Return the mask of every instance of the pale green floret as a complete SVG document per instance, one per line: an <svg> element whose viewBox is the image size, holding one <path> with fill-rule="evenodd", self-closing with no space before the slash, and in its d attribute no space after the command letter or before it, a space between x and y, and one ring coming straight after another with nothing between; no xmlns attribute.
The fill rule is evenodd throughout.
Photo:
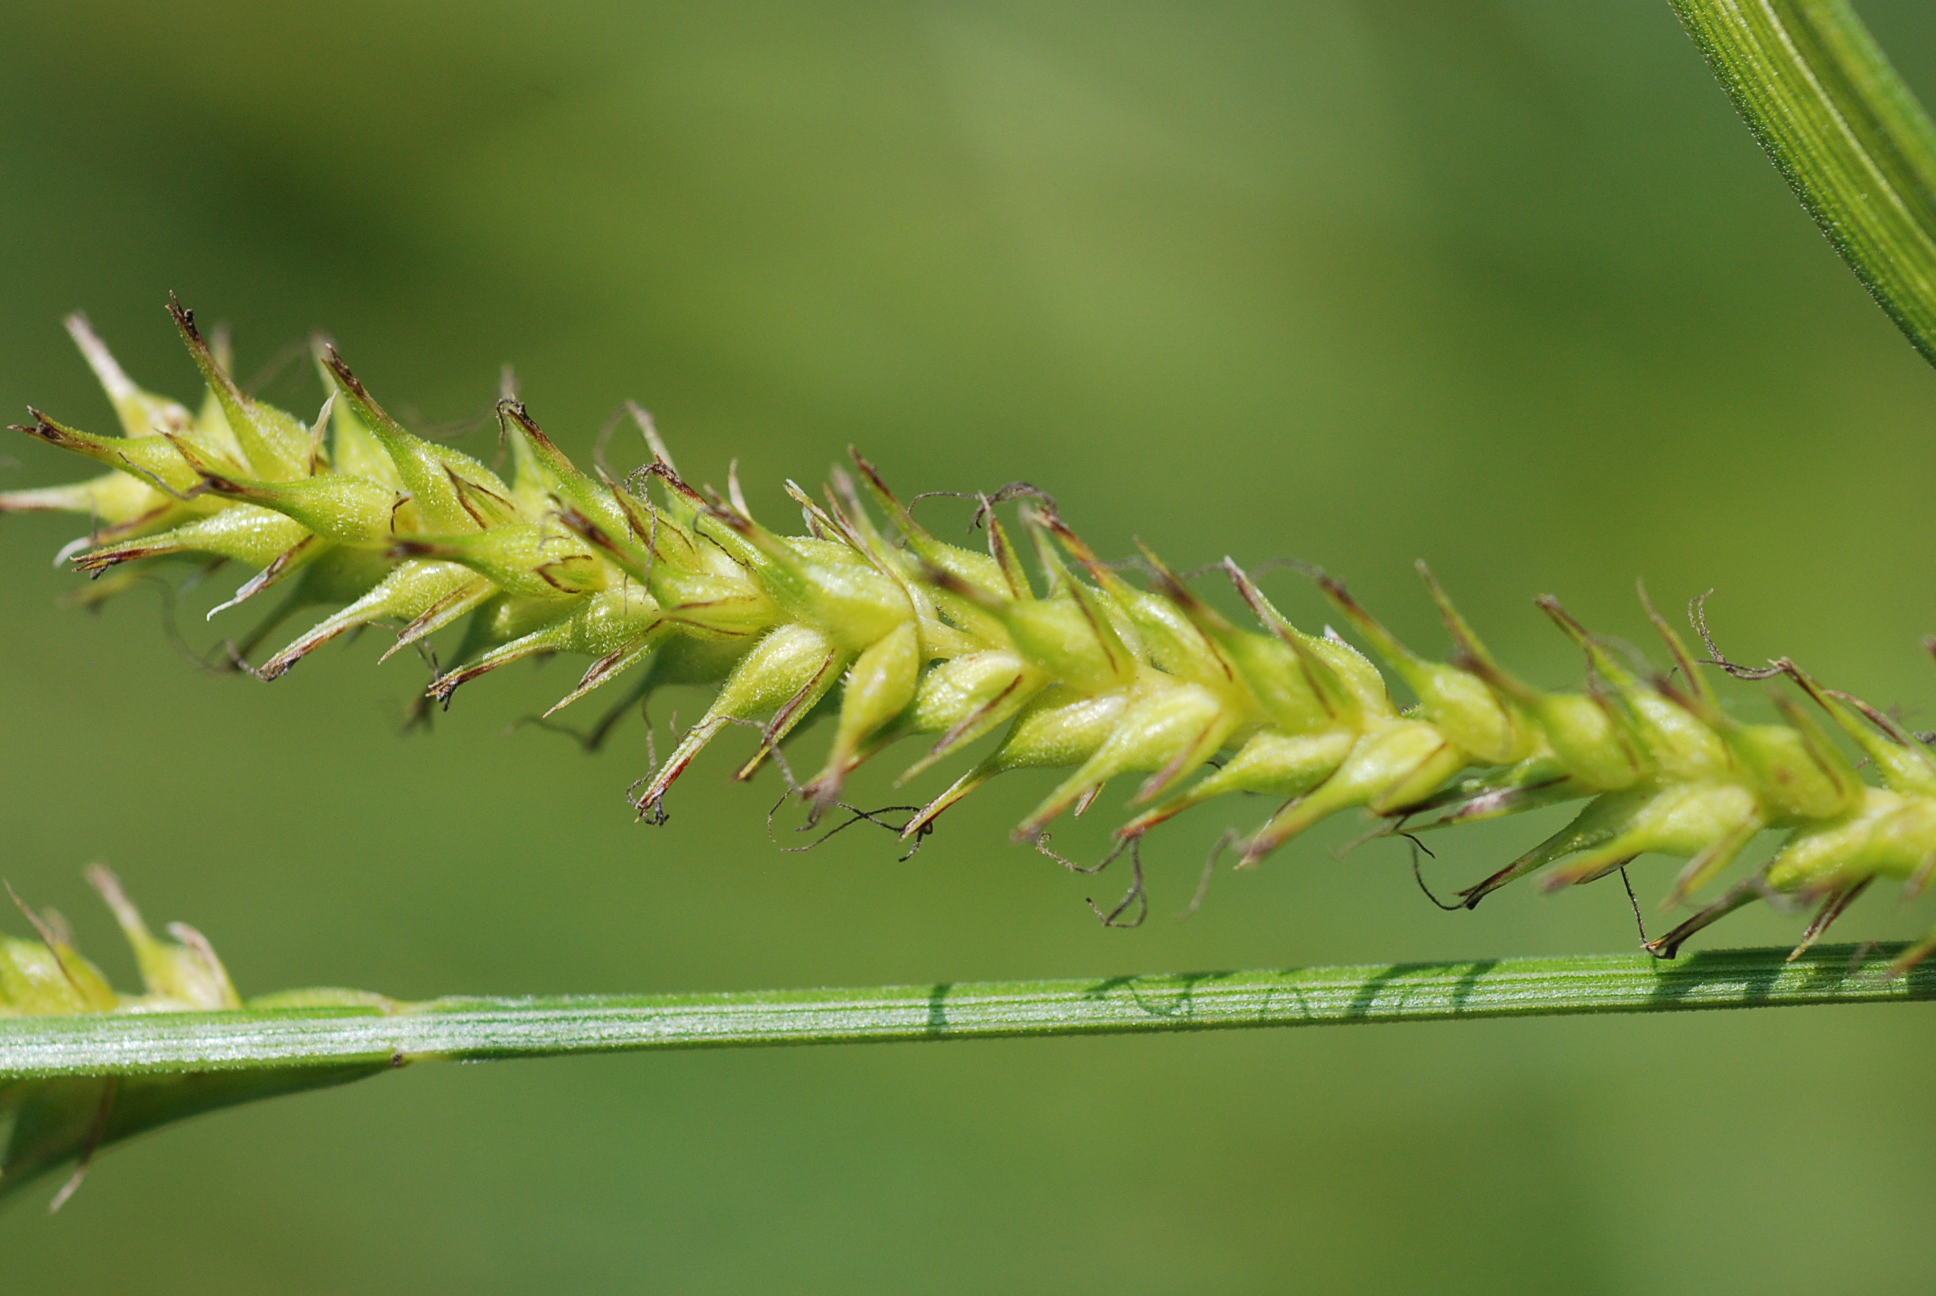
<svg viewBox="0 0 1936 1296"><path fill-rule="evenodd" d="M484 526L488 516L502 521L510 517L509 489L488 468L466 454L411 435L374 402L333 349L326 360L339 385L337 393L390 458L404 489L412 496L424 529L439 532L461 532Z"/></svg>
<svg viewBox="0 0 1936 1296"><path fill-rule="evenodd" d="M1239 867L1251 867L1297 835L1338 810L1362 805L1379 814L1401 811L1431 795L1471 762L1469 756L1452 744L1436 726L1420 720L1401 719L1384 722L1361 737L1335 774L1306 796L1291 802L1249 840L1239 861Z"/></svg>
<svg viewBox="0 0 1936 1296"><path fill-rule="evenodd" d="M1101 590L1108 603L1140 642L1140 655L1166 674L1215 690L1224 698L1243 692L1234 669L1207 632L1178 601L1161 593L1133 587L1105 563L1061 520L1050 515L1043 523L1080 563ZM1146 549L1145 556L1163 577L1169 575Z"/></svg>
<svg viewBox="0 0 1936 1296"><path fill-rule="evenodd" d="M1019 483L980 499L985 554L937 540L856 453L857 479L835 470L823 498L787 482L807 534L783 537L753 519L735 475L724 498L683 480L644 411L627 406L650 460L624 479L578 468L514 396L497 403L512 485L473 457L410 433L378 404L332 348L318 347L327 400L313 427L241 392L186 310L175 320L210 389L197 411L138 389L81 320L69 327L107 392L125 436L95 436L37 414L23 432L111 469L92 482L0 494L0 511L65 510L89 516L95 533L65 551L91 575L145 559L234 560L255 569L218 613L278 585L287 591L236 647L250 657L271 632L306 607L335 608L254 670L272 679L326 642L380 622L396 630L390 653L466 623L428 697L447 703L459 685L518 660L565 652L591 662L552 713L623 677L629 684L582 738L590 747L662 686L698 682L718 689L706 714L640 784L639 812L657 818L672 784L714 738L738 723L760 731L747 778L820 707L837 714L826 762L800 790L814 815L832 805L858 767L906 736L936 736L901 777L908 781L981 740L994 746L904 825L910 838L995 775L1029 767L1064 771L1016 832L1038 841L1057 815L1089 809L1118 775L1140 775L1118 841L1135 841L1184 810L1241 792L1280 800L1244 842L1240 863L1251 866L1330 815L1359 806L1395 831L1438 829L1590 797L1573 822L1461 895L1469 906L1516 877L1543 871L1548 887L1591 880L1645 853L1685 859L1669 898L1684 899L1725 874L1764 828L1789 832L1776 857L1650 947L1665 953L1718 917L1767 894L1822 900L1812 938L1875 876L1901 877L1916 891L1936 872L1936 759L1891 717L1776 662L1861 752L1884 786L1872 788L1836 740L1785 699L1780 724L1740 725L1727 716L1680 637L1647 605L1675 668L1660 677L1610 651L1549 598L1539 604L1585 653L1586 690L1546 693L1506 674L1425 569L1420 570L1454 644L1450 662L1423 659L1321 572L1318 585L1418 700L1401 714L1378 667L1336 632L1298 630L1232 559L1222 566L1258 627L1238 626L1144 548L1144 580L1100 559L1040 491ZM1033 580L994 506L1013 499L1039 572ZM169 955L181 979L199 974L200 946L189 940ZM46 985L44 959L22 953L9 967Z"/></svg>
<svg viewBox="0 0 1936 1296"><path fill-rule="evenodd" d="M471 651L458 654L465 664L438 678L430 695L446 704L457 686L510 663L538 654L565 653L602 658L635 646L646 651L646 636L661 624L663 617L655 599L627 579L616 588L599 591L587 601L572 603L556 599L539 602L504 600L495 619L499 626L515 626L526 618L512 613L512 608L527 614L534 607L542 608L553 619L541 628L517 635L503 634L494 647L482 648L470 639Z"/></svg>
<svg viewBox="0 0 1936 1296"><path fill-rule="evenodd" d="M554 599L529 599L515 598L499 593L480 606L467 623L465 635L453 656L454 661L467 662L494 647L507 644L556 624L579 610L577 602L561 603ZM623 596L650 599L650 595L633 581L622 580L619 588Z"/></svg>
<svg viewBox="0 0 1936 1296"><path fill-rule="evenodd" d="M1811 741L1812 735L1802 729L1776 725L1755 725L1723 730L1721 734L1742 767L1749 787L1758 795L1761 816L1772 828L1787 828L1838 817L1858 799L1862 786L1852 767L1830 744Z"/></svg>
<svg viewBox="0 0 1936 1296"><path fill-rule="evenodd" d="M1624 725L1615 720L1606 701L1576 693L1539 694L1530 709L1556 759L1583 788L1593 791L1614 791L1629 787L1641 778L1646 768L1645 759Z"/></svg>
<svg viewBox="0 0 1936 1296"><path fill-rule="evenodd" d="M98 864L87 871L88 881L111 909L135 955L145 989L141 995L118 995L97 968L74 949L51 911L44 919L29 913L42 938L38 942L0 936L0 1016L64 1014L122 1011L184 1011L235 1008L241 1003L218 957L200 932L179 923L168 928L175 941L160 940L151 933L112 872Z"/></svg>
<svg viewBox="0 0 1936 1296"><path fill-rule="evenodd" d="M985 733L992 717L1005 710L1000 719L1011 718L1046 679L1028 665L1019 653L1000 647L973 652L935 664L924 676L906 716L907 728L914 733L947 733L966 723L981 723Z"/></svg>
<svg viewBox="0 0 1936 1296"><path fill-rule="evenodd" d="M506 399L498 405L500 423L508 433L516 467L510 497L522 517L540 518L550 511L552 496L575 508L611 534L624 534L630 524L627 513L614 496L579 470L537 425L521 402Z"/></svg>
<svg viewBox="0 0 1936 1296"><path fill-rule="evenodd" d="M381 444L357 416L346 399L341 398L341 390L320 348L316 357L318 372L325 388L331 394L331 466L335 474L364 479L400 493L404 490L403 482L394 462Z"/></svg>
<svg viewBox="0 0 1936 1296"><path fill-rule="evenodd" d="M837 797L844 778L856 767L864 742L908 707L915 697L921 663L919 636L911 619L895 627L860 653L845 673L838 726L825 771L808 786L816 806L828 805Z"/></svg>
<svg viewBox="0 0 1936 1296"><path fill-rule="evenodd" d="M367 479L332 474L281 482L269 482L229 475L185 443L176 443L179 451L201 477L203 484L213 495L277 512L327 540L343 544L376 547L392 538L393 519L400 501L397 492Z"/></svg>
<svg viewBox="0 0 1936 1296"><path fill-rule="evenodd" d="M1011 580L1002 563L994 554L979 554L938 540L916 522L910 513L888 489L872 464L854 451L853 458L870 493L887 512L891 521L900 532L908 551L920 562L936 568L990 596L1015 598L1025 591L1025 585ZM1000 522L991 517L991 545L1000 533ZM971 606L956 597L952 600L954 606ZM949 595L940 600L949 607Z"/></svg>
<svg viewBox="0 0 1936 1296"><path fill-rule="evenodd" d="M1260 723L1268 724L1287 734L1304 734L1328 727L1345 715L1360 714L1360 708L1339 705L1336 671L1315 654L1301 654L1279 640L1235 629L1230 634L1218 634L1218 640L1248 697L1250 708ZM1312 682L1321 672L1332 687L1323 691Z"/></svg>
<svg viewBox="0 0 1936 1296"><path fill-rule="evenodd" d="M169 924L167 940L153 935L111 872L98 865L87 871L88 881L110 907L134 953L143 985L140 994L118 994L97 968L73 948L56 915L25 914L41 936L37 941L0 936L0 1018L86 1014L207 1013L244 1008L329 1007L389 1013L405 1006L384 997L347 989L296 990L243 1003L210 943L190 926ZM49 1206L56 1210L80 1185L94 1156L105 1147L178 1118L252 1098L337 1082L375 1069L379 1064L343 1067L303 1067L271 1073L217 1070L189 1073L162 1068L151 1074L81 1075L0 1083L0 1199L63 1162L78 1162L77 1169Z"/></svg>
<svg viewBox="0 0 1936 1296"><path fill-rule="evenodd" d="M1009 648L992 648L971 651L930 665L920 679L913 702L878 736L872 750L881 750L901 737L919 734L941 734L933 746L895 779L896 787L907 783L966 745L974 743L1010 721L1049 683L1047 677Z"/></svg>
<svg viewBox="0 0 1936 1296"><path fill-rule="evenodd" d="M998 774L1022 768L1056 768L1079 764L1094 754L1113 733L1130 703L1126 690L1115 690L1088 697L1068 685L1053 685L1023 707L997 749L914 816L903 830L902 838L913 838L947 809Z"/></svg>
<svg viewBox="0 0 1936 1296"><path fill-rule="evenodd" d="M1079 696L1079 691L1065 684L1045 691L1024 708L996 751L983 764L990 771L1024 768L1053 768L1077 764L1092 755L1112 734L1131 704L1127 691L1116 690L1092 696Z"/></svg>
<svg viewBox="0 0 1936 1296"><path fill-rule="evenodd" d="M1669 783L1633 807L1610 839L1588 850L1544 879L1546 889L1593 880L1640 854L1655 853L1691 859L1697 880L1706 870L1723 868L1765 826L1752 790L1737 783Z"/></svg>
<svg viewBox="0 0 1936 1296"><path fill-rule="evenodd" d="M1109 621L1071 596L1009 601L998 614L1019 651L1049 674L1079 692L1098 693L1126 686L1135 676L1135 660Z"/></svg>
<svg viewBox="0 0 1936 1296"><path fill-rule="evenodd" d="M397 541L390 552L398 556L442 559L472 569L508 596L532 600L567 599L597 591L606 585L610 566L601 562L574 536L553 528L526 523L508 523L470 534L442 536L415 536Z"/></svg>
<svg viewBox="0 0 1936 1296"><path fill-rule="evenodd" d="M1665 777L1693 779L1725 776L1732 765L1724 744L1711 727L1681 704L1635 676L1563 610L1556 599L1541 599L1541 606L1585 650L1591 669L1613 690L1609 701L1617 720L1629 730L1650 767Z"/></svg>
<svg viewBox="0 0 1936 1296"><path fill-rule="evenodd" d="M1875 824L1866 843L1842 876L1882 876L1925 882L1936 869L1936 803L1921 799L1908 802ZM1829 878L1812 879L1812 888L1819 890Z"/></svg>
<svg viewBox="0 0 1936 1296"><path fill-rule="evenodd" d="M64 943L53 945L0 936L0 1016L69 1014L112 1011L119 1002L100 971Z"/></svg>
<svg viewBox="0 0 1936 1296"><path fill-rule="evenodd" d="M1877 768L1886 787L1907 795L1936 797L1936 760L1922 743L1904 731L1895 721L1845 694L1826 689L1786 660L1777 664L1786 667L1789 675L1816 701Z"/></svg>
<svg viewBox="0 0 1936 1296"><path fill-rule="evenodd" d="M849 652L861 652L913 620L914 609L897 581L851 553L841 554L829 543L806 540L782 541L760 528L753 533L773 543L761 547L772 563L761 575L783 612L816 625Z"/></svg>
<svg viewBox="0 0 1936 1296"><path fill-rule="evenodd" d="M646 669L633 679L631 688L594 729L590 744L595 746L604 732L635 704L642 703L657 689L681 684L718 685L728 678L754 644L747 638L710 638L679 634L678 627L663 619L642 637L609 653L591 665L578 685L545 713L547 718L643 663ZM432 697L450 676L446 675L432 687Z"/></svg>
<svg viewBox="0 0 1936 1296"><path fill-rule="evenodd" d="M201 553L234 560L253 566L267 567L290 548L302 542L311 532L301 523L281 513L251 505L238 505L157 533L89 549L72 559L78 568L92 573L135 559L185 553Z"/></svg>
<svg viewBox="0 0 1936 1296"><path fill-rule="evenodd" d="M477 588L468 569L454 563L417 559L400 563L363 596L310 629L262 665L259 672L266 678L278 677L324 643L354 629L384 619L413 621L444 599L468 587Z"/></svg>
<svg viewBox="0 0 1936 1296"><path fill-rule="evenodd" d="M146 992L139 1000L123 1002L145 1009L220 1010L242 1005L225 968L204 936L184 924L171 924L168 930L176 942L162 941L153 935L111 871L98 865L88 870L88 880L110 908L134 952Z"/></svg>
<svg viewBox="0 0 1936 1296"><path fill-rule="evenodd" d="M1675 702L1656 693L1634 689L1621 694L1634 721L1634 730L1654 769L1667 778L1696 779L1726 776L1733 766L1725 745L1714 731Z"/></svg>
<svg viewBox="0 0 1936 1296"><path fill-rule="evenodd" d="M1218 666L1229 674L1231 684L1242 692L1255 719L1291 735L1307 734L1335 723L1341 710L1351 709L1340 704L1344 688L1332 666L1297 639L1262 635L1238 627L1205 604L1158 564L1157 571L1167 593L1207 643L1215 646Z"/></svg>
<svg viewBox="0 0 1936 1296"><path fill-rule="evenodd" d="M1901 867L1904 861L1925 859L1936 840L1930 841L1919 854L1888 849L1904 839L1903 827L1913 827L1921 812L1886 836L1877 831L1906 810L1920 810L1930 803L1910 800L1885 789L1865 788L1858 804L1843 816L1796 831L1766 868L1765 883L1772 889L1785 892L1825 892L1879 871L1884 862L1896 864L1899 877L1909 875Z"/></svg>
<svg viewBox="0 0 1936 1296"><path fill-rule="evenodd" d="M777 744L833 686L847 658L825 634L809 625L785 625L769 633L736 665L705 715L686 734L638 800L641 807L657 807L677 776L726 725L771 713L773 718L764 729L765 747Z"/></svg>
<svg viewBox="0 0 1936 1296"><path fill-rule="evenodd" d="M126 374L106 346L95 333L84 315L76 312L64 321L65 326L108 396L127 436L135 437L193 430L196 418L180 403L140 389Z"/></svg>
<svg viewBox="0 0 1936 1296"><path fill-rule="evenodd" d="M1138 836L1162 822L1201 802L1232 793L1258 793L1286 799L1302 797L1332 776L1359 741L1359 735L1351 730L1335 729L1324 733L1287 734L1268 729L1255 734L1221 767L1186 790L1135 818L1116 831L1118 837Z"/></svg>
<svg viewBox="0 0 1936 1296"><path fill-rule="evenodd" d="M1406 822L1403 830L1409 834L1461 825L1580 799L1594 791L1568 774L1563 765L1549 752L1543 752L1511 766L1493 768L1454 779L1434 795L1406 809L1407 816L1443 810L1447 812L1423 823Z"/></svg>
<svg viewBox="0 0 1936 1296"><path fill-rule="evenodd" d="M1157 776L1141 787L1132 804L1143 803L1167 790L1217 753L1241 719L1213 692L1197 684L1168 682L1153 669L1128 695L1128 704L1101 744L1015 829L1018 837L1037 837L1054 817L1093 796L1119 773L1153 773Z"/></svg>
<svg viewBox="0 0 1936 1296"><path fill-rule="evenodd" d="M1226 556L1222 565L1239 593L1266 629L1296 653L1313 689L1322 695L1327 709L1338 722L1355 725L1396 715L1385 681L1368 658L1329 630L1322 636L1312 636L1296 628L1283 616L1235 561Z"/></svg>
<svg viewBox="0 0 1936 1296"><path fill-rule="evenodd" d="M171 504L170 498L135 476L122 472L114 472L82 483L0 493L0 512L71 512L90 516L113 527L135 522L158 510L166 510Z"/></svg>
<svg viewBox="0 0 1936 1296"><path fill-rule="evenodd" d="M192 313L171 302L171 313L222 414L248 469L259 478L282 482L310 474L314 442L309 430L285 412L255 401L243 393L200 335Z"/></svg>
<svg viewBox="0 0 1936 1296"><path fill-rule="evenodd" d="M1322 575L1319 586L1374 646L1419 698L1420 715L1435 724L1451 742L1483 764L1510 764L1531 754L1536 738L1532 730L1520 722L1512 707L1478 676L1454 666L1426 661L1406 647L1349 595L1343 583Z"/></svg>
<svg viewBox="0 0 1936 1296"><path fill-rule="evenodd" d="M127 438L99 436L70 428L31 410L37 425L20 429L50 444L130 474L136 479L160 488L166 498L187 504L184 498L201 486L201 478L194 468L183 457L170 437ZM204 501L199 511L213 511L221 506L219 500Z"/></svg>

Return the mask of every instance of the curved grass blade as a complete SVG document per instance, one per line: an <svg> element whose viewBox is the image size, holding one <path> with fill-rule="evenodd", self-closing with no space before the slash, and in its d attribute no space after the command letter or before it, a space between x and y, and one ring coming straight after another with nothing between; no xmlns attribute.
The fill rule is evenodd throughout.
<svg viewBox="0 0 1936 1296"><path fill-rule="evenodd" d="M1936 127L1846 0L1670 0L1675 10L1753 134L1844 260L1924 357L1936 364Z"/></svg>

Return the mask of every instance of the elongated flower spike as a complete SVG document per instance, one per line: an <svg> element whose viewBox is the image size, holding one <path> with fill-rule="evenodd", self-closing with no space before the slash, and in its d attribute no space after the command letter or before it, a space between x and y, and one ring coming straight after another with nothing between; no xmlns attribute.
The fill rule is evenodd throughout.
<svg viewBox="0 0 1936 1296"><path fill-rule="evenodd" d="M1785 677L1830 720L1825 728L1783 694L1772 725L1734 721L1683 641L1641 595L1674 665L1664 674L1614 653L1549 597L1537 604L1584 654L1586 687L1550 693L1505 671L1422 563L1419 571L1453 642L1448 661L1432 661L1401 642L1333 576L1302 569L1415 701L1401 707L1373 661L1334 631L1300 631L1233 559L1221 566L1257 626L1238 625L1144 547L1139 580L1100 558L1041 490L1017 482L977 499L986 552L946 543L924 528L857 451L820 496L787 482L806 534L782 536L753 517L734 464L725 495L686 482L647 414L628 405L650 460L630 474L576 465L507 384L496 410L513 477L404 428L325 341L315 344L323 408L309 425L241 391L220 344L174 303L173 319L208 386L197 410L139 388L78 316L68 326L115 408L120 435L93 435L35 411L21 431L109 470L79 485L0 494L0 511L71 511L90 517L93 533L62 553L91 577L175 562L233 561L256 570L212 616L275 588L276 602L234 646L243 658L305 608L334 609L249 670L272 680L325 643L380 622L397 630L391 653L449 631L457 640L427 698L447 705L460 686L519 660L567 653L590 663L553 712L626 679L583 742L596 747L621 715L670 684L713 685L710 708L630 794L641 817L659 821L675 780L727 728L754 726L760 741L738 772L747 779L823 710L834 720L826 759L798 790L811 819L835 804L857 768L907 737L928 743L899 779L914 780L985 739L993 745L903 825L910 839L995 776L1028 767L1062 772L1014 834L1041 846L1058 816L1090 810L1125 775L1135 780L1116 840L1127 851L1172 817L1234 793L1263 794L1279 804L1240 841L1239 865L1255 866L1326 817L1360 807L1391 832L1441 830L1563 802L1586 802L1570 824L1460 894L1468 907L1518 877L1538 874L1549 888L1590 881L1650 853L1684 860L1667 900L1699 907L1652 948L1664 955L1725 914L1763 897L1818 906L1805 945L1879 876L1917 892L1936 874L1936 758L1882 711L1821 685L1785 659L1762 671L1711 662L1751 678ZM1788 834L1761 866L1738 864L1765 830ZM1860 753L1880 784L1866 782L1844 744Z"/></svg>
<svg viewBox="0 0 1936 1296"><path fill-rule="evenodd" d="M69 1161L79 1165L49 1207L57 1210L79 1187L97 1153L106 1146L185 1116L274 1094L348 1081L375 1069L360 1065L199 1075L172 1073L122 1078L81 1076L0 1084L0 1199L42 1174ZM76 949L58 914L34 912L14 899L39 938L32 940L0 935L0 1017L222 1011L245 1006L209 941L193 928L177 923L168 927L169 940L154 936L110 870L98 864L87 871L88 881L113 913L134 954L144 988L139 994L122 994ZM326 1005L395 1013L405 1006L382 996L354 990L323 989L291 992L250 1001L248 1006Z"/></svg>

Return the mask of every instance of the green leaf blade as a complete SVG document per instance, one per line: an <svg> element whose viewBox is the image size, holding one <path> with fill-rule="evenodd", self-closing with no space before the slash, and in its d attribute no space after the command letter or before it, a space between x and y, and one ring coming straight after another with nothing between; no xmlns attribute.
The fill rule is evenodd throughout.
<svg viewBox="0 0 1936 1296"><path fill-rule="evenodd" d="M1936 999L1936 965L1890 979L1884 969L1898 947L1823 947L1792 963L1777 949L1709 951L1667 964L1642 955L1493 960L1042 981L704 994L435 1000L390 1013L364 1007L252 1008L220 1012L0 1019L0 1083L88 1075L141 1075L245 1069L397 1065L431 1059L484 1060L610 1051L1073 1035L1708 1009Z"/></svg>
<svg viewBox="0 0 1936 1296"><path fill-rule="evenodd" d="M88 1163L101 1148L156 1127L218 1108L346 1082L423 1060L487 1060L645 1050L1092 1035L1936 1000L1936 963L1891 978L1887 968L1901 946L1822 947L1791 963L1781 949L1708 951L1667 964L1643 955L1469 961L1037 981L699 994L443 999L405 1006L378 996L335 990L279 995L233 1010L0 1017L0 1199L59 1164Z"/></svg>
<svg viewBox="0 0 1936 1296"><path fill-rule="evenodd" d="M1936 127L1845 0L1669 0L1753 134L1840 255L1926 360L1936 363Z"/></svg>

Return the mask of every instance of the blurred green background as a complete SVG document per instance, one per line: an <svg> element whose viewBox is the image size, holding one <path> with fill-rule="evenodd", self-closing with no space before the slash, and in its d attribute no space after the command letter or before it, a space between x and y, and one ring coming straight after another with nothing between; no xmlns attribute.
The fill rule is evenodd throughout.
<svg viewBox="0 0 1936 1296"><path fill-rule="evenodd" d="M0 403L103 428L109 413L57 322L82 307L144 382L189 395L193 376L161 309L167 290L235 327L243 373L322 325L383 400L435 424L472 418L510 361L536 414L574 452L626 396L649 404L690 474L718 481L737 457L756 510L784 520L783 478L813 479L855 441L907 492L1035 481L1108 553L1141 536L1179 564L1291 554L1328 564L1421 646L1443 643L1409 563L1427 556L1506 659L1550 685L1579 672L1528 600L1553 590L1595 627L1639 638L1636 576L1671 607L1709 587L1724 646L1746 659L1788 651L1845 688L1913 708L1936 694L1917 636L1936 628L1927 516L1936 379L1857 288L1751 142L1663 3L660 5L11 1L0 8ZM118 1149L56 1218L30 1192L0 1219L6 1292L820 1291L1858 1291L1930 1282L1932 1010L1910 1007L1131 1039L693 1054L420 1069L214 1117ZM78 870L108 860L155 919L187 918L213 938L245 991L344 982L402 995L864 984L1632 948L1624 896L1510 889L1470 916L1432 910L1392 842L1335 858L1357 826L1340 822L1246 876L1222 875L1195 920L1173 925L1211 839L1262 808L1219 806L1152 839L1153 920L1139 932L1101 931L1082 902L1117 892L1006 844L1006 829L1045 784L1015 775L953 814L914 862L857 830L810 855L779 854L762 828L773 786L735 786L718 751L680 784L666 828L635 827L619 794L647 765L637 724L598 757L513 721L564 691L574 667L511 671L466 691L429 737L397 735L420 665L333 647L275 686L202 674L168 646L152 589L90 615L57 606L80 582L47 564L74 522L19 516L0 521L0 868L25 897L59 906L124 982L133 974ZM1936 26L1913 0L1862 6L1910 81L1936 92ZM1551 827L1523 820L1472 830L1429 867L1445 886L1475 880ZM1932 918L1878 893L1844 921L1849 936L1903 936ZM77 475L20 437L0 461L6 487ZM1799 920L1755 912L1718 930L1727 944L1790 940ZM200 624L213 589L181 615L198 648L249 623ZM310 414L318 394L293 370L267 392ZM1321 623L1316 599L1278 575L1288 605ZM1672 865L1649 860L1635 879L1657 896ZM1105 824L1057 840L1092 851Z"/></svg>

